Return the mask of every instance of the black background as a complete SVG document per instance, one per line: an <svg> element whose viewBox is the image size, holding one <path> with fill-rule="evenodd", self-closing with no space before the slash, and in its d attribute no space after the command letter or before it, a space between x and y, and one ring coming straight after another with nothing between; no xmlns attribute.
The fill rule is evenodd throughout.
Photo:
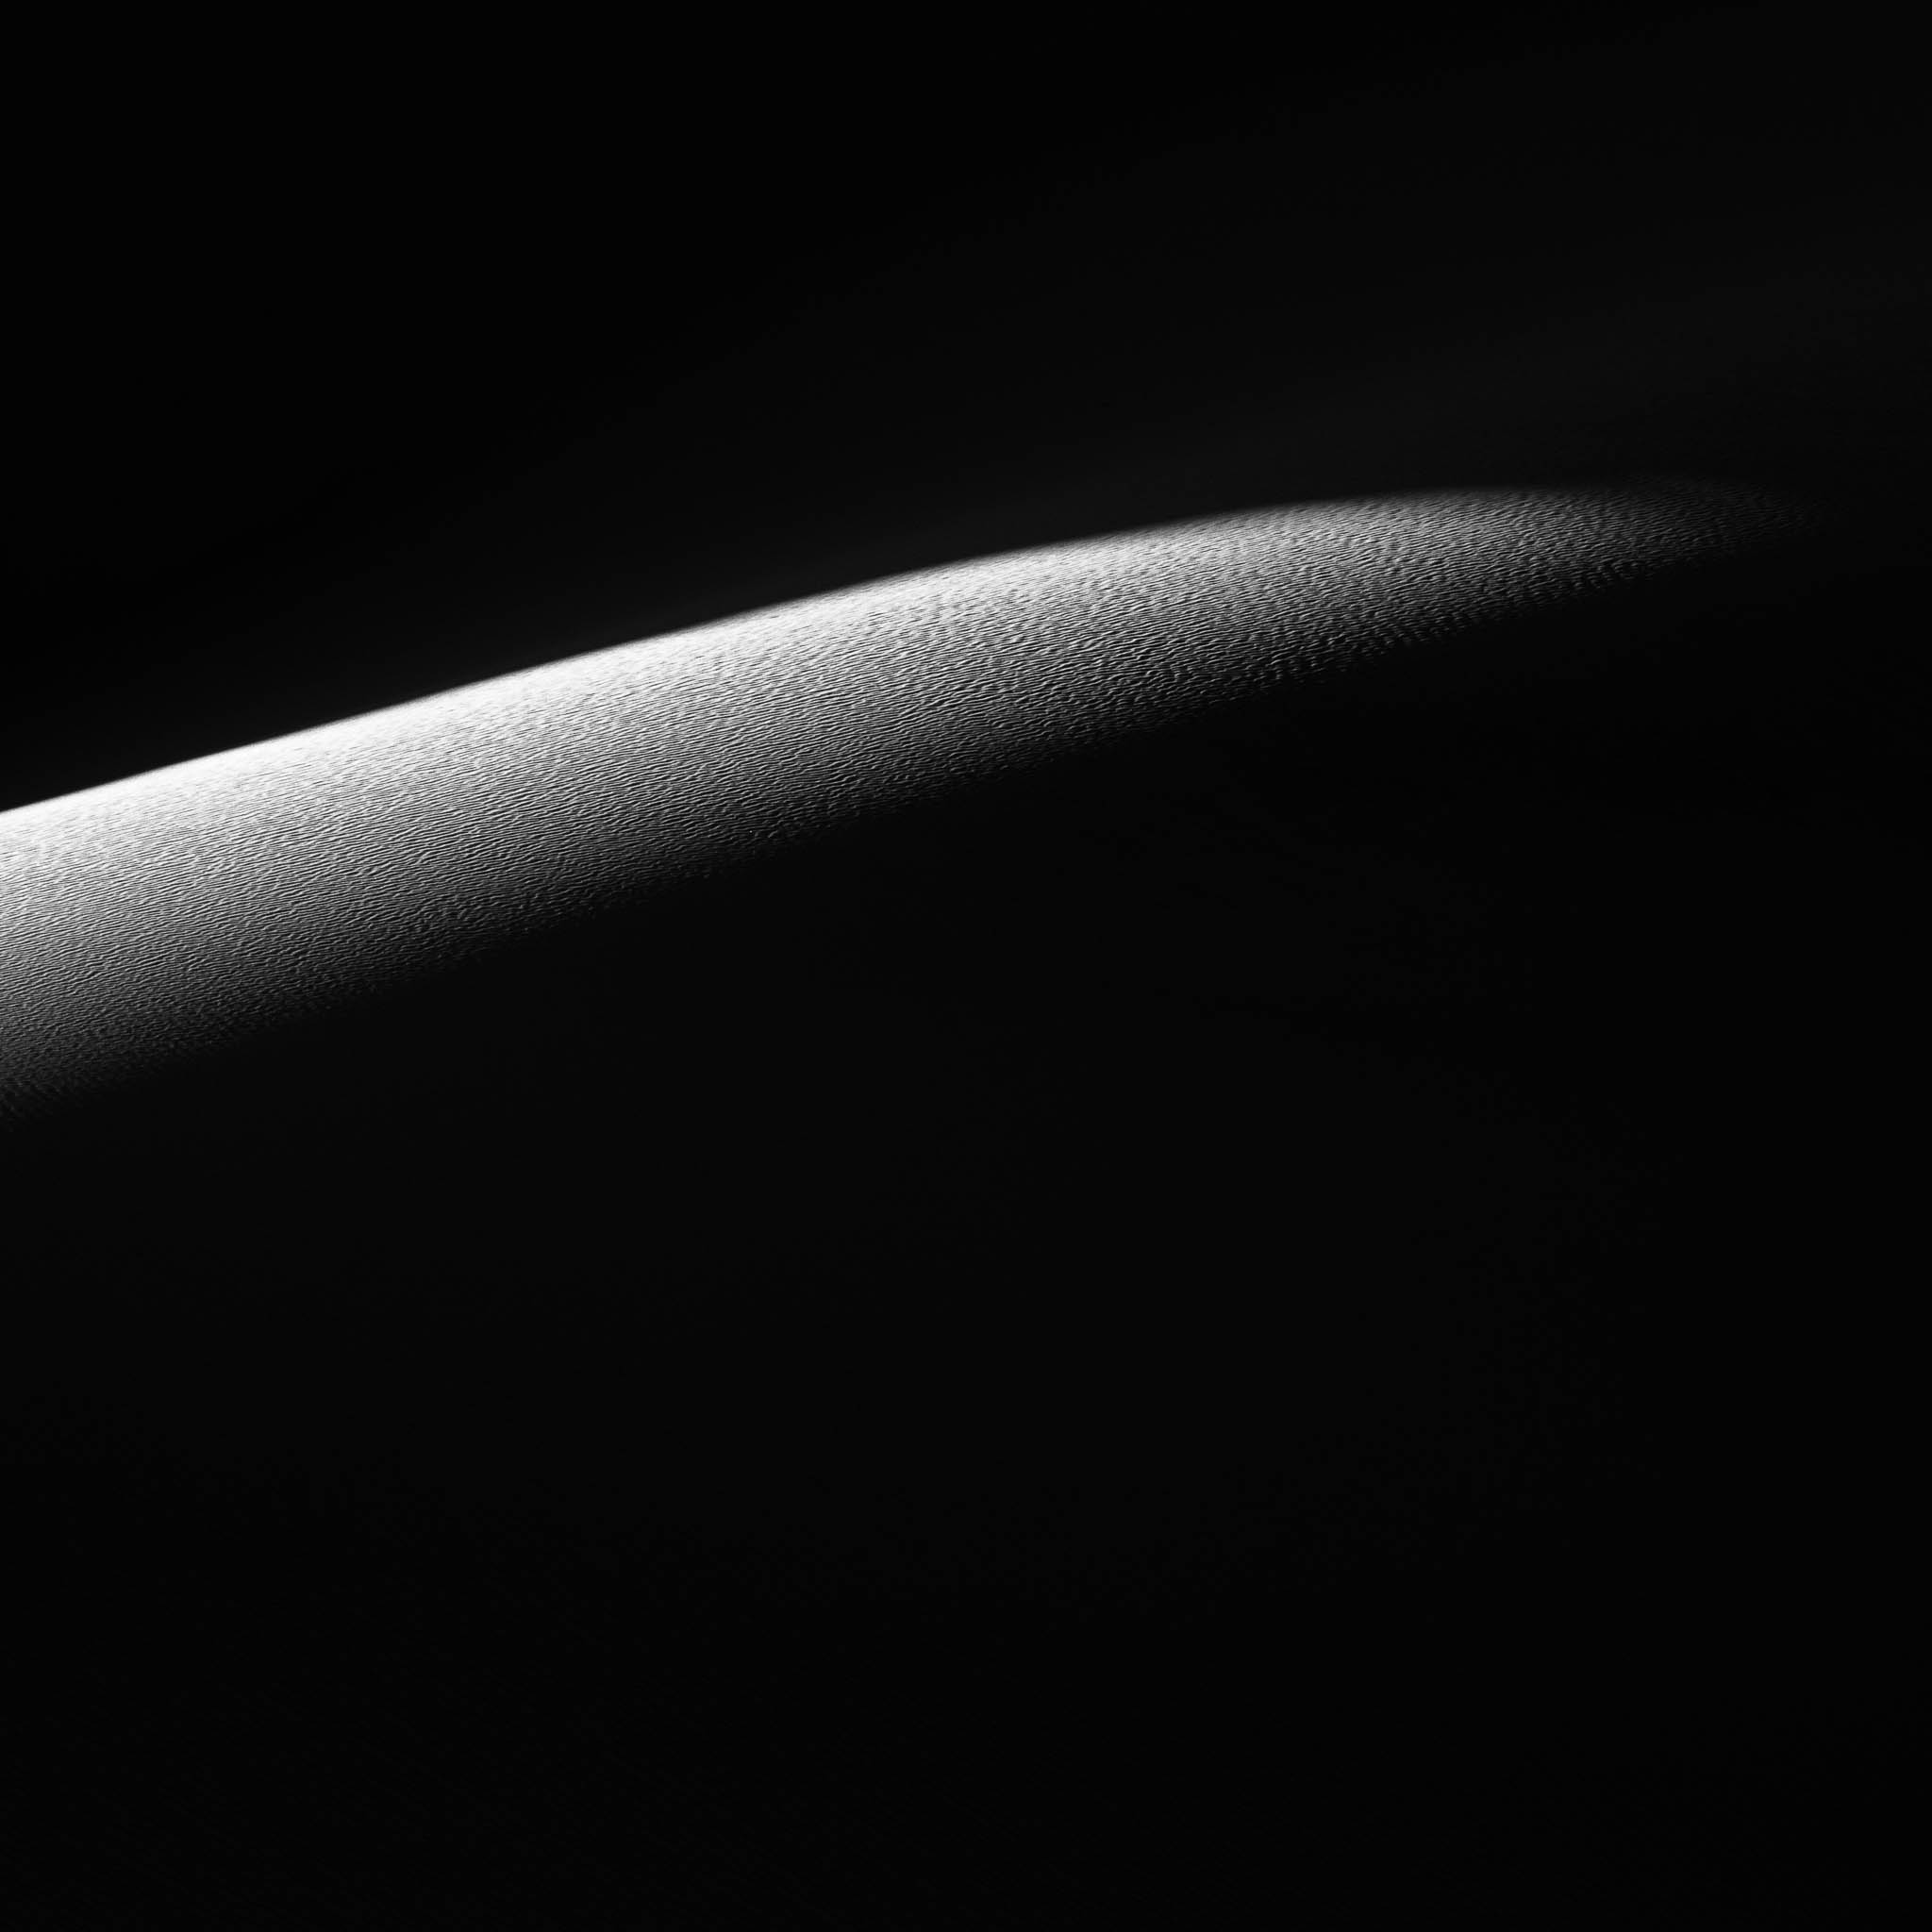
<svg viewBox="0 0 1932 1932"><path fill-rule="evenodd" d="M627 56L556 37L372 46L346 35L238 51L179 39L46 56L21 115L13 238L20 298L8 437L24 496L8 525L18 676L5 764L14 803L608 640L667 619L1005 545L1222 508L1388 488L1678 465L1867 482L1882 497L1914 463L1925 400L1910 85L1882 42L1759 10L1623 11L1533 28L1480 18L1362 27L1288 15L1284 51L1234 30L1081 45L981 30L880 58L858 33L740 47L724 29Z"/></svg>
<svg viewBox="0 0 1932 1932"><path fill-rule="evenodd" d="M311 1044L194 1109L179 1095L17 1163L22 1293L69 1312L17 1324L7 1495L25 1623L9 1691L22 1924L190 1916L202 1924L1053 1924L1134 1906L1234 1922L1403 1890L1569 1921L1680 1903L1690 1919L1879 1873L1923 1785L1911 1631L1906 1068L1925 294L1906 61L1856 24L1722 8L1548 24L1180 20L1065 46L975 15L916 45L802 28L401 45L368 31L31 51L15 166L11 691L0 769L12 805L677 624L1002 547L1278 501L1660 469L1810 487L1848 510L1835 545L1799 571L1729 576L1591 681L1431 716L1325 721L1292 768L1198 737L1096 774L1084 810L1206 855L1242 808L1362 860L1410 912L1369 932L1285 1045L1190 985L1256 971L1240 918L1096 991L1058 1102L1016 1122L996 1056L1066 1034L1052 990L1108 949L1116 901L1059 906L1023 806L757 879L658 971L710 991L715 1050L688 1046L676 1135L592 1080L634 936L401 1010L331 1085ZM898 1456L912 1494L994 1495L986 1524L858 1524L786 1491L787 1431L828 1426L783 1371L846 1346L774 1302L746 1307L745 1385L650 1391L707 1463L640 1515L596 1422L630 1371L485 1314L451 1395L445 1301L384 1332L383 1285L515 1274L594 1279L611 1217L646 1251L699 1255L725 1217L772 1229L819 1211L843 1162L906 1178L903 1123L949 1154L867 1225L881 1280L913 1254L954 1321L1004 1264L1001 1224L941 1240L954 1144L997 1131L1006 1185L1145 1172L1165 1209L1104 1236L1046 1212L1062 1254L1184 1284L1263 1240L1407 1280L1415 1241L1474 1297L1505 1421L1474 1446L1379 1422L1348 1459L1383 1320L1443 1347L1460 1331L1401 1295L1315 1320L1339 1378L1293 1388L1311 1476L1257 1484L1247 1414L1285 1399L1269 1368L1164 1315L1124 1314L1097 1452L1078 1446L1057 1376L1092 1372L1086 1330L1043 1333L1006 1469L963 1468L944 1439L1011 1343L961 1343L942 1396L877 1394L829 1463L850 1483ZM1261 1094L1333 1203L1314 1226L1202 1207L1270 1178L1244 1128ZM799 1017L837 996L886 1122L785 1110L829 1085ZM927 992L878 994L841 979L889 916ZM906 1017L992 975L1008 989L979 1041ZM488 1441L499 1401L558 1447L533 1482ZM1135 1128L1183 1106L1202 1137L1163 1184ZM705 1158L773 1124L843 1148L774 1163ZM1038 1467L1085 1488L1078 1529L1024 1503ZM1381 1228L1377 1173L1400 1174L1426 1231ZM258 1291L358 1310L334 1341ZM925 868L994 926L900 896ZM295 1385L357 1392L320 1423L280 1412ZM735 1448L704 1420L733 1402L765 1421ZM695 1359L729 1358L733 1315L708 1314ZM1391 1155L1384 1091L1421 1110ZM1256 1547L1252 1520L1286 1508L1294 1538ZM1483 1162L1539 1175L1525 1207ZM879 1304L838 1315L876 1350ZM1142 1024L1150 984L1188 1018ZM763 1484L786 1527L747 1532ZM800 931L861 936L819 961Z"/></svg>

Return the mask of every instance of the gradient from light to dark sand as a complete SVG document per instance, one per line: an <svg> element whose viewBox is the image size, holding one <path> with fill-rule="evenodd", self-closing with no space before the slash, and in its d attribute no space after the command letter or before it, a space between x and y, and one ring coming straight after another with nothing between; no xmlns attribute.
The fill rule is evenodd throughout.
<svg viewBox="0 0 1932 1932"><path fill-rule="evenodd" d="M0 1113L250 1033L815 834L1268 691L1341 688L1374 671L1422 669L1455 685L1454 655L1470 633L1794 535L1807 521L1797 505L1748 491L1667 480L1588 491L1487 491L1281 508L965 562L571 659L27 807L0 817L0 925L8 964Z"/></svg>

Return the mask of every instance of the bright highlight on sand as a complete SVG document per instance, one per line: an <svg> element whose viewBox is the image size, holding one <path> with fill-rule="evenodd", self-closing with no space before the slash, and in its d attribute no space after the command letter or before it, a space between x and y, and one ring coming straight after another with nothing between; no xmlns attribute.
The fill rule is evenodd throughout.
<svg viewBox="0 0 1932 1932"><path fill-rule="evenodd" d="M184 1055L613 905L748 854L1269 690L1341 681L1368 661L1443 648L1483 621L1574 599L1803 528L1804 512L1748 492L1669 480L1590 491L1456 492L1274 508L968 561L589 654L0 814L0 1109Z"/></svg>

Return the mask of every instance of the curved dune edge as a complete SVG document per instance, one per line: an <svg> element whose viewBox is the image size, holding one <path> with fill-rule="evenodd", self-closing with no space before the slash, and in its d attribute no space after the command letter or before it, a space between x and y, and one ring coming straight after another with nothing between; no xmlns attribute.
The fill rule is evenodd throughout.
<svg viewBox="0 0 1932 1932"><path fill-rule="evenodd" d="M1427 651L1483 623L1569 601L1804 532L1809 511L1757 492L1669 479L1591 490L1449 492L1272 508L972 560L586 655L0 814L0 931L8 962L0 1051L0 1112L9 1113L307 1014L781 843L1269 690L1341 685L1364 667Z"/></svg>

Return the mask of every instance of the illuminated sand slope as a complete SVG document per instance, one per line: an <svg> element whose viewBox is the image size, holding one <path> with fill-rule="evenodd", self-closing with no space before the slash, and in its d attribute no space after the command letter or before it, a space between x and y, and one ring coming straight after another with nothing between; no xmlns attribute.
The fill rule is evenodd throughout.
<svg viewBox="0 0 1932 1932"><path fill-rule="evenodd" d="M1806 511L1753 493L1666 480L1588 491L1475 491L1274 508L965 562L587 655L35 805L0 817L0 938L6 959L0 1107L9 1111L424 972L828 827L1264 691L1341 688L1367 665L1448 661L1472 626L1574 600L1804 531Z"/></svg>

